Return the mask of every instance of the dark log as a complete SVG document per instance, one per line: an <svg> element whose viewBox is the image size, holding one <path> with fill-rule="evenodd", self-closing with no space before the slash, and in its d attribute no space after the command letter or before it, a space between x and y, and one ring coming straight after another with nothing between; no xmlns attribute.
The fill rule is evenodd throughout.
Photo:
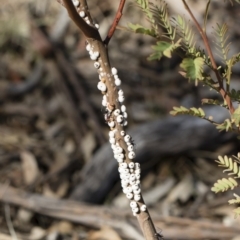
<svg viewBox="0 0 240 240"><path fill-rule="evenodd" d="M186 153L191 150L201 149L208 150L218 146L231 138L234 134L219 132L215 127L207 121L196 117L186 116L178 116L176 117L168 117L141 125L129 131L136 145L136 151L137 155L134 161L141 163L147 163L157 156L160 160L161 157L172 156ZM95 204L102 203L114 185L119 179L118 171L117 170L118 166L116 160L114 160L112 150L109 143L107 143L101 148L85 166L82 171L82 181L76 186L71 195L71 199L79 200L84 202L95 203ZM222 122L229 116L227 111L218 107L205 109L205 111L207 116L214 116L214 121L218 122Z"/></svg>

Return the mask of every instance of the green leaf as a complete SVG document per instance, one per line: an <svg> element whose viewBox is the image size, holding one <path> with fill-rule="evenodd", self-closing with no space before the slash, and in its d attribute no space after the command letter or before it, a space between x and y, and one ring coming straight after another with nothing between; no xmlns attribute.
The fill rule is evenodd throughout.
<svg viewBox="0 0 240 240"><path fill-rule="evenodd" d="M173 109L171 112L170 110L170 114L174 116L178 115L183 114L189 115L196 116L203 118L205 118L205 111L204 113L203 109L199 108L198 109L193 107L189 109L186 108L182 106L178 107L173 107Z"/></svg>
<svg viewBox="0 0 240 240"><path fill-rule="evenodd" d="M186 78L189 78L191 80L201 80L202 78L203 67L204 63L204 59L200 57L198 57L194 59L188 58L183 59L182 64L181 62L180 66L186 73Z"/></svg>
<svg viewBox="0 0 240 240"><path fill-rule="evenodd" d="M217 105L218 105L218 106L222 104L217 100L211 99L203 99L201 100L202 104Z"/></svg>
<svg viewBox="0 0 240 240"><path fill-rule="evenodd" d="M233 116L231 116L235 123L238 128L240 121L240 104L237 109L235 109L234 113L231 115Z"/></svg>
<svg viewBox="0 0 240 240"><path fill-rule="evenodd" d="M149 1L150 0L135 0L136 3L141 9L144 13L148 21L151 23L152 29L154 29L156 34L157 34L157 30L158 30L156 23L155 25L155 20L153 15L151 11L150 12L149 4L150 6Z"/></svg>
<svg viewBox="0 0 240 240"><path fill-rule="evenodd" d="M219 124L215 127L220 131L224 131L222 130L228 131L232 129L233 128L232 123L233 123L231 119L231 122L230 119L226 119L222 124Z"/></svg>
<svg viewBox="0 0 240 240"><path fill-rule="evenodd" d="M240 53L238 53L232 56L233 61L233 65L239 62L240 60Z"/></svg>
<svg viewBox="0 0 240 240"><path fill-rule="evenodd" d="M227 168L222 172L229 172L228 175L233 175L233 174L237 175L236 177L240 178L240 174L239 163L236 161L239 161L238 157L235 156L233 157L237 159L235 159L229 158L229 157L225 155L224 157L220 156L218 156L218 160L215 161L219 164L218 166L225 168Z"/></svg>
<svg viewBox="0 0 240 240"><path fill-rule="evenodd" d="M154 29L152 29L146 28L139 24L135 24L129 23L128 26L133 32L138 33L144 34L147 35L154 37L156 37L156 34Z"/></svg>
<svg viewBox="0 0 240 240"><path fill-rule="evenodd" d="M157 52L161 53L162 57L164 55L168 57L169 59L171 56L171 54L172 44L164 41L160 41L159 43L158 41L156 46L153 46L153 50L155 50Z"/></svg>
<svg viewBox="0 0 240 240"><path fill-rule="evenodd" d="M166 2L162 0L160 0L159 3L160 4L154 5L156 4L151 4L151 8L150 10L155 20L154 24L155 23L156 23L158 27L162 28L165 30L165 34L163 34L163 36L169 38L173 44L176 34L176 29L172 27L169 16Z"/></svg>
<svg viewBox="0 0 240 240"><path fill-rule="evenodd" d="M232 43L228 43L228 38L229 36L227 35L228 29L228 27L226 23L225 23L222 25L217 24L216 28L214 28L216 36L215 35L216 41L215 43L216 47L216 48L219 54L218 54L225 64L227 63L228 55L228 53L230 49L230 44Z"/></svg>
<svg viewBox="0 0 240 240"><path fill-rule="evenodd" d="M221 191L222 192L226 191L230 189L233 190L237 185L238 187L238 184L235 179L231 178L225 179L227 178L221 178L223 179L219 179L215 184L214 182L214 186L210 189L214 192L217 193Z"/></svg>
<svg viewBox="0 0 240 240"><path fill-rule="evenodd" d="M239 204L240 202L240 198L236 199L232 199L227 202L230 204Z"/></svg>
<svg viewBox="0 0 240 240"><path fill-rule="evenodd" d="M145 10L148 9L149 9L149 4L148 0L135 0L137 4L139 4L140 7Z"/></svg>
<svg viewBox="0 0 240 240"><path fill-rule="evenodd" d="M178 15L177 18L173 18L173 22L176 27L178 35L182 38L182 48L190 55L194 55L196 58L197 50L195 47L195 37L194 39L195 34L192 29L191 26L182 16Z"/></svg>
<svg viewBox="0 0 240 240"><path fill-rule="evenodd" d="M239 204L240 202L240 196L234 193L233 196L234 194L235 199L232 199L227 202L230 204Z"/></svg>
<svg viewBox="0 0 240 240"><path fill-rule="evenodd" d="M175 43L173 44L168 42L162 41L158 41L156 45L152 47L154 51L154 53L149 56L148 60L159 60L164 56L165 56L171 59L173 51L180 46L180 43L181 39L180 39Z"/></svg>
<svg viewBox="0 0 240 240"><path fill-rule="evenodd" d="M232 89L229 93L229 95L233 101L236 101L240 102L240 90L237 90L237 91L234 89Z"/></svg>

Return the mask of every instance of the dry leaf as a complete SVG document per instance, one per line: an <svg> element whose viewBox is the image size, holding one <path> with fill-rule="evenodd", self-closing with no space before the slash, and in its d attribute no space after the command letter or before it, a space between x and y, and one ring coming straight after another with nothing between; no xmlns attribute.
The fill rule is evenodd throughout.
<svg viewBox="0 0 240 240"><path fill-rule="evenodd" d="M175 201L179 200L184 203L185 202L193 195L195 190L193 184L193 180L191 175L186 175L181 181L181 182L176 185L171 191L167 198L167 201L171 203L175 202Z"/></svg>
<svg viewBox="0 0 240 240"><path fill-rule="evenodd" d="M73 139L69 138L65 141L64 146L63 148L65 153L68 154L68 155L73 153L76 149L76 145Z"/></svg>
<svg viewBox="0 0 240 240"><path fill-rule="evenodd" d="M53 174L65 168L67 168L65 167L69 164L69 160L70 161L68 157L64 152L59 149L57 150L59 151L55 152L54 160L54 164L52 164L50 168L49 173Z"/></svg>
<svg viewBox="0 0 240 240"><path fill-rule="evenodd" d="M57 189L55 190L57 191L53 191L49 185L48 183L44 185L43 190L43 195L49 197L57 198L57 199L61 198L65 196L68 190L69 186L69 182L65 181L59 184Z"/></svg>
<svg viewBox="0 0 240 240"><path fill-rule="evenodd" d="M24 151L20 153L20 157L22 162L22 166L24 181L26 185L28 185L33 184L38 177L39 175L39 171L37 163L35 156L31 153L27 151Z"/></svg>
<svg viewBox="0 0 240 240"><path fill-rule="evenodd" d="M73 230L73 226L70 222L66 221L62 221L58 222L52 225L51 226L49 230L49 233L53 232L57 232L63 234L72 234Z"/></svg>
<svg viewBox="0 0 240 240"><path fill-rule="evenodd" d="M154 187L153 187L147 191L144 195L144 199L147 205L152 205L159 201L159 199L163 198L173 187L175 183L175 179L171 177L169 178L168 178L164 181L163 182L158 184Z"/></svg>
<svg viewBox="0 0 240 240"><path fill-rule="evenodd" d="M89 132L82 140L82 149L84 156L84 157L86 161L89 160L92 154L92 152L96 146L96 141L93 133L91 132Z"/></svg>
<svg viewBox="0 0 240 240"><path fill-rule="evenodd" d="M33 215L33 212L22 208L21 207L18 211L17 216L17 218L20 222L29 223Z"/></svg>
<svg viewBox="0 0 240 240"><path fill-rule="evenodd" d="M44 236L45 238L46 233L47 232L43 229L39 227L33 227L31 230L31 232L28 238L32 240L39 240L43 238Z"/></svg>
<svg viewBox="0 0 240 240"><path fill-rule="evenodd" d="M109 227L105 226L99 231L93 231L89 233L89 235L88 240L122 240L116 231Z"/></svg>
<svg viewBox="0 0 240 240"><path fill-rule="evenodd" d="M1 233L0 234L0 239L3 240L12 240L12 237L8 235Z"/></svg>

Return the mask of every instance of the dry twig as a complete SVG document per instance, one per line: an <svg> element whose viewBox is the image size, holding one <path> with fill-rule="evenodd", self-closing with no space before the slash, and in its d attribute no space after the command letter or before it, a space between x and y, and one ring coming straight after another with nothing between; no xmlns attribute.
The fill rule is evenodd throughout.
<svg viewBox="0 0 240 240"><path fill-rule="evenodd" d="M8 204L12 204L35 212L47 216L58 219L63 219L93 228L100 228L107 225L117 230L123 238L143 240L143 239L136 224L135 225L134 217L130 215L128 211L121 209L122 210L102 206L90 205L74 201L49 198L38 194L34 194L11 187L7 187L7 191L5 186L0 184L0 201ZM232 239L240 234L239 228L235 227L227 227L220 223L204 220L198 221L190 219L186 219L175 217L163 217L153 213L152 214L153 218L157 226L164 226L164 233L165 239L194 240L210 239L221 240Z"/></svg>

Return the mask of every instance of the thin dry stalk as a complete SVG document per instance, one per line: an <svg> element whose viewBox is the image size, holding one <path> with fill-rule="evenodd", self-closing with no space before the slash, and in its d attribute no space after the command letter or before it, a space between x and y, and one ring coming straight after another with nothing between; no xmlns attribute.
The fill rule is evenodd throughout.
<svg viewBox="0 0 240 240"><path fill-rule="evenodd" d="M121 0L116 14L113 22L108 32L106 39L104 41L105 45L108 45L113 35L120 20L121 19L123 10L125 3L126 0Z"/></svg>
<svg viewBox="0 0 240 240"><path fill-rule="evenodd" d="M18 240L18 238L14 229L11 218L10 213L10 208L8 204L5 204L4 208L5 212L5 215L8 228L11 236L13 240Z"/></svg>

